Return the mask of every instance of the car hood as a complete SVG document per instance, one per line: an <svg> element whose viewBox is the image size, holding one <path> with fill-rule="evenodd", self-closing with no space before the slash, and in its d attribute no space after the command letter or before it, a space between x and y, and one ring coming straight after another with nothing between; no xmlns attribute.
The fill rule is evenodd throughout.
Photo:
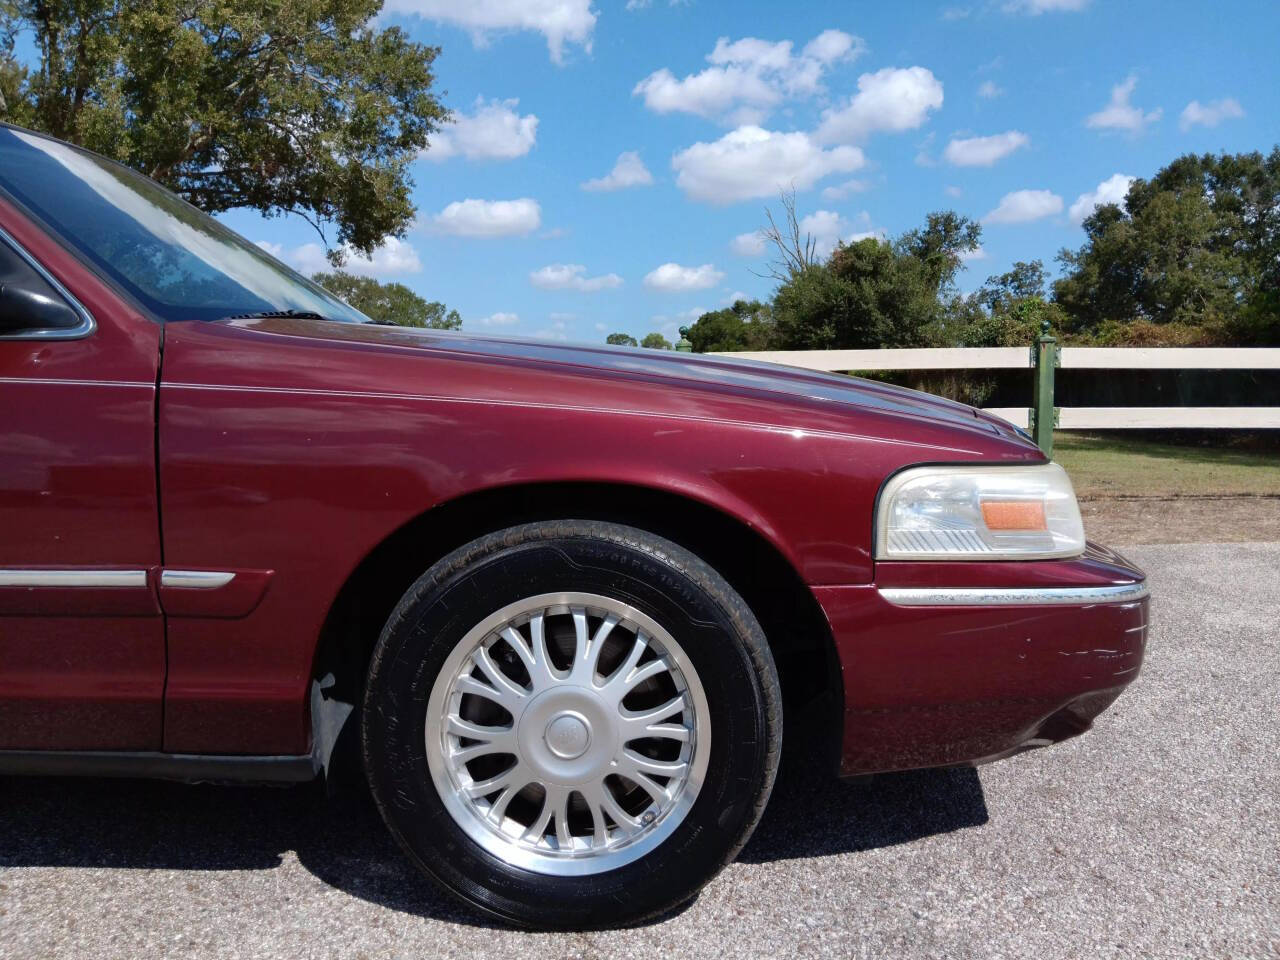
<svg viewBox="0 0 1280 960"><path fill-rule="evenodd" d="M1026 439L1012 425L975 408L918 391L874 381L741 358L639 348L557 342L526 338L368 324L341 324L294 317L231 321L261 332L356 342L373 347L420 349L469 357L479 361L504 361L586 373L600 373L692 386L727 394L771 394L822 405L839 405L895 414Z"/></svg>

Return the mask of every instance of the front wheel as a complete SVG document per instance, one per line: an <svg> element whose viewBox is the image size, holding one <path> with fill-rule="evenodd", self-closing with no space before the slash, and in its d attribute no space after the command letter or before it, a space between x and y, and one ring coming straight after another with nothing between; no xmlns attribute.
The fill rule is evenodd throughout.
<svg viewBox="0 0 1280 960"><path fill-rule="evenodd" d="M366 693L363 734L366 766L375 799L393 834L420 868L473 906L522 926L588 929L636 922L685 902L733 858L757 823L774 780L781 737L781 705L776 671L761 629L744 601L714 570L680 546L634 528L591 521L555 521L519 526L478 539L437 563L409 589L385 627L372 659Z"/></svg>

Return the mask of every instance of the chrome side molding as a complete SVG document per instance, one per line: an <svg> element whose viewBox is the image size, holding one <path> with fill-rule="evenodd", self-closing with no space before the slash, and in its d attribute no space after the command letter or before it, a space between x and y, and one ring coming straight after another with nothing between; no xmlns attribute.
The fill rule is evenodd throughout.
<svg viewBox="0 0 1280 960"><path fill-rule="evenodd" d="M1129 584L1083 587L979 588L880 588L879 594L895 606L1054 606L1136 602L1149 596L1148 584L1144 580Z"/></svg>
<svg viewBox="0 0 1280 960"><path fill-rule="evenodd" d="M142 569L132 570L104 569L26 569L0 568L0 587L35 588L146 588L148 584L148 572ZM235 572L216 571L164 570L160 573L160 586L167 587L207 590L219 588L231 582L236 576Z"/></svg>
<svg viewBox="0 0 1280 960"><path fill-rule="evenodd" d="M166 587L207 590L219 588L231 582L235 577L235 572L215 571L165 570L161 572L160 581L161 587Z"/></svg>
<svg viewBox="0 0 1280 960"><path fill-rule="evenodd" d="M147 570L65 569L29 570L0 568L0 587L24 587L31 588L54 587L111 588L145 588L147 584Z"/></svg>

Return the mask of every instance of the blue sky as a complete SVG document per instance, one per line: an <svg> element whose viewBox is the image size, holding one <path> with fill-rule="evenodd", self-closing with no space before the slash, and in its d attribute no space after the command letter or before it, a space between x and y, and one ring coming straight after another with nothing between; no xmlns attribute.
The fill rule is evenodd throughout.
<svg viewBox="0 0 1280 960"><path fill-rule="evenodd" d="M985 222L982 255L968 264L960 285L969 290L1018 259L1051 261L1060 248L1082 243L1079 220L1095 196L1122 196L1128 176L1146 177L1182 152L1270 150L1280 139L1280 4L1055 0L889 4L600 0L389 0L383 18L444 49L437 62L438 90L458 118L414 166L417 226L355 269L401 283L461 311L466 329L599 342L610 331L667 333L740 294L767 298L773 283L759 277L769 259L753 236L780 187L795 184L799 211L821 245L870 233L895 234L920 224L929 211L949 208ZM323 266L316 235L304 223L233 212L225 221L305 270Z"/></svg>

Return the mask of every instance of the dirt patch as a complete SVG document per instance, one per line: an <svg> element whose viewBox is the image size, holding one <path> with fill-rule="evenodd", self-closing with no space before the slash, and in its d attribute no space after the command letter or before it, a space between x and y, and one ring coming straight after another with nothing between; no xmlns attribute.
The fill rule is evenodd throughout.
<svg viewBox="0 0 1280 960"><path fill-rule="evenodd" d="M1080 505L1088 538L1107 545L1164 543L1248 542L1280 542L1280 497L1180 497L1174 498L1132 497L1111 499L1082 499Z"/></svg>

